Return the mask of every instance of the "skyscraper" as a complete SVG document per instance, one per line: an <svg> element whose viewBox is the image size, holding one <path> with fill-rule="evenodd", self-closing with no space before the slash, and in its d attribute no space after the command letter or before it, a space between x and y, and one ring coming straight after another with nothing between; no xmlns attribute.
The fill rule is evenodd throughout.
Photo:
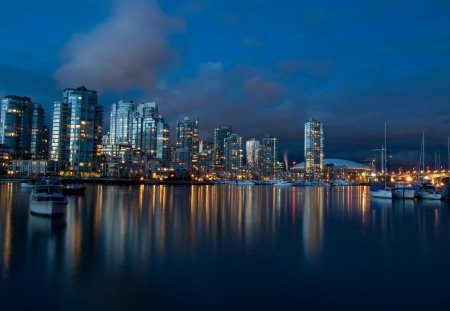
<svg viewBox="0 0 450 311"><path fill-rule="evenodd" d="M246 156L247 168L253 173L257 173L259 161L258 156L260 145L260 141L256 140L253 137L251 140L247 140L246 143Z"/></svg>
<svg viewBox="0 0 450 311"><path fill-rule="evenodd" d="M317 180L321 180L323 177L324 161L324 145L323 128L323 124L319 121L310 118L308 122L305 123L305 137L304 144L305 166L305 179L310 181Z"/></svg>
<svg viewBox="0 0 450 311"><path fill-rule="evenodd" d="M63 100L54 103L54 107L52 121L51 147L50 154L52 160L57 161L59 170L72 171L74 175L75 173L96 171L101 149L103 112L103 107L97 101L97 95L96 91L88 90L83 86L76 89L65 89L63 93Z"/></svg>
<svg viewBox="0 0 450 311"><path fill-rule="evenodd" d="M176 147L177 149L186 148L188 155L187 163L190 163L191 165L195 165L199 149L198 124L199 124L198 119L193 119L189 117L185 117L183 121L177 121L177 136Z"/></svg>
<svg viewBox="0 0 450 311"><path fill-rule="evenodd" d="M136 115L136 104L132 101L127 101L121 100L112 105L110 120L110 140L111 144L120 144L127 145L131 146L132 142L133 125L133 121Z"/></svg>
<svg viewBox="0 0 450 311"><path fill-rule="evenodd" d="M233 131L231 126L227 125L223 125L214 129L214 160L213 164L215 170L219 171L224 169L224 163L225 159L224 152L224 140L231 135Z"/></svg>
<svg viewBox="0 0 450 311"><path fill-rule="evenodd" d="M224 170L233 173L238 173L242 167L243 158L242 137L236 134L232 134L224 139Z"/></svg>
<svg viewBox="0 0 450 311"><path fill-rule="evenodd" d="M259 152L259 166L261 175L265 177L274 177L275 173L277 169L278 149L278 139L268 134L261 140Z"/></svg>
<svg viewBox="0 0 450 311"><path fill-rule="evenodd" d="M11 95L6 97L1 101L0 114L0 144L7 146L10 150L14 150L14 157L22 158L26 159L31 158L37 158L44 153L45 147L43 133L45 129L44 118L44 111L41 105L32 102L29 97L24 97Z"/></svg>

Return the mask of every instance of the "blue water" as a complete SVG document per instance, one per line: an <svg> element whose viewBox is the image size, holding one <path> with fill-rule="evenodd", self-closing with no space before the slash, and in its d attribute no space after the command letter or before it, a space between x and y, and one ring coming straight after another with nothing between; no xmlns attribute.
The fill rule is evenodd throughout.
<svg viewBox="0 0 450 311"><path fill-rule="evenodd" d="M90 185L83 197L69 197L67 214L61 219L49 219L31 215L28 208L30 191L20 189L19 184L0 183L0 309L26 308L83 310L98 309L201 309L205 310L220 309L375 310L450 310L450 203L438 201L394 201L370 198L366 187L314 188L275 188L271 186L139 186L127 187Z"/></svg>

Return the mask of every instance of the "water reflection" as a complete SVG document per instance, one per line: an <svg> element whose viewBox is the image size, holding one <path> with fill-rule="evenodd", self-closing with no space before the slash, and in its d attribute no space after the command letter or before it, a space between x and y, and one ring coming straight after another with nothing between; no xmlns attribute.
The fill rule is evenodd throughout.
<svg viewBox="0 0 450 311"><path fill-rule="evenodd" d="M375 258L379 260L374 265L392 265L392 258L408 257L419 265L428 267L429 260L443 260L450 256L442 246L450 242L448 202L428 201L370 199L367 187L307 188L280 188L264 186L245 187L226 185L202 186L174 186L146 185L126 187L90 185L82 197L69 197L66 217L58 219L48 219L30 215L28 207L30 192L21 190L18 184L0 183L0 240L2 285L9 286L14 278L19 279L39 266L38 274L50 284L58 284L60 290L69 293L85 281L102 283L104 278L122 280L132 278L138 279L144 284L170 276L182 275L189 279L189 271L202 271L208 267L215 273L245 273L260 266L259 274L274 266L274 274L296 275L300 281L302 270L317 266L332 270L336 262L354 262L352 256L358 255L361 262L369 262Z"/></svg>

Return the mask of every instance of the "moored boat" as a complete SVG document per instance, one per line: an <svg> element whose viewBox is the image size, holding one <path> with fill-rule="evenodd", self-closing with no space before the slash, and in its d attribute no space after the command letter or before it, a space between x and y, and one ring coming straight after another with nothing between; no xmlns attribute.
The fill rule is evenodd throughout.
<svg viewBox="0 0 450 311"><path fill-rule="evenodd" d="M421 189L417 191L417 195L419 199L434 200L441 200L442 198L442 194L437 192L434 186L430 185L423 185Z"/></svg>
<svg viewBox="0 0 450 311"><path fill-rule="evenodd" d="M392 192L391 190L384 187L383 185L379 184L375 184L371 186L370 190L370 194L372 198L377 198L392 199Z"/></svg>
<svg viewBox="0 0 450 311"><path fill-rule="evenodd" d="M65 212L67 204L67 200L61 192L61 189L59 185L37 185L33 190L31 197L30 204L30 211L35 214L46 216L54 216L63 215Z"/></svg>
<svg viewBox="0 0 450 311"><path fill-rule="evenodd" d="M288 181L284 180L281 180L277 181L277 182L273 184L273 186L278 187L289 187L294 185L293 182Z"/></svg>

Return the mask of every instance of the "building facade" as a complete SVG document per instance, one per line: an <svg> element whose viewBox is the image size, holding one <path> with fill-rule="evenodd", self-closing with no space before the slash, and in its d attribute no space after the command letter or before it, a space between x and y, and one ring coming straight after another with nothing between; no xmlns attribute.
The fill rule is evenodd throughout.
<svg viewBox="0 0 450 311"><path fill-rule="evenodd" d="M188 166L196 166L198 158L199 147L198 126L199 124L198 119L194 119L189 117L185 117L182 121L177 121L177 132L176 149L184 149L187 153L187 162Z"/></svg>
<svg viewBox="0 0 450 311"><path fill-rule="evenodd" d="M223 125L214 129L214 157L213 164L214 168L216 171L220 171L224 170L225 155L224 148L224 140L229 137L232 133L233 131L231 126L227 125Z"/></svg>
<svg viewBox="0 0 450 311"><path fill-rule="evenodd" d="M236 134L232 134L224 139L224 170L233 174L238 174L242 168L243 158L242 137Z"/></svg>
<svg viewBox="0 0 450 311"><path fill-rule="evenodd" d="M74 89L65 89L63 93L63 100L54 103L54 107L52 119L52 127L50 155L51 159L57 162L58 170L69 171L73 175L78 175L85 172L94 172L98 170L101 151L102 128L103 116L103 107L98 103L98 99L96 91L88 90L84 86Z"/></svg>
<svg viewBox="0 0 450 311"><path fill-rule="evenodd" d="M25 159L37 159L42 158L46 155L45 151L47 147L45 137L44 110L41 105L33 102L29 97L24 97L11 95L6 97L1 101L0 114L0 144L9 147L14 158Z"/></svg>
<svg viewBox="0 0 450 311"><path fill-rule="evenodd" d="M308 122L305 123L304 153L305 159L305 179L309 181L323 180L324 164L324 145L323 124L319 121L310 118Z"/></svg>
<svg viewBox="0 0 450 311"><path fill-rule="evenodd" d="M246 158L247 168L251 173L256 174L258 173L259 165L259 157L260 141L257 140L253 138L251 139L246 141Z"/></svg>
<svg viewBox="0 0 450 311"><path fill-rule="evenodd" d="M272 178L274 177L278 169L277 163L278 155L278 139L268 134L260 141L259 156L259 169L261 177L265 177Z"/></svg>

